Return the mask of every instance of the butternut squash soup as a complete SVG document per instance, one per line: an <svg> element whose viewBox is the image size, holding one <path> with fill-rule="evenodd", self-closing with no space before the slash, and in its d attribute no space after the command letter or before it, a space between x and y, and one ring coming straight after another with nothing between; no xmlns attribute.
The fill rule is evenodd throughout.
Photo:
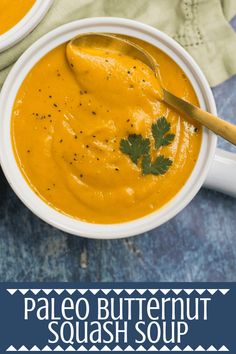
<svg viewBox="0 0 236 354"><path fill-rule="evenodd" d="M16 25L27 13L32 7L34 4L36 0L1 0L0 3L0 35L6 32Z"/></svg>
<svg viewBox="0 0 236 354"><path fill-rule="evenodd" d="M75 218L93 223L118 223L135 219L146 215L162 207L176 195L187 181L195 165L200 150L202 135L201 127L191 120L180 115L161 101L161 87L153 72L141 61L112 50L95 47L83 47L75 53L64 44L51 51L36 64L25 79L17 95L12 114L12 142L17 162L25 178L35 193L51 206L60 212ZM159 66L160 78L162 86L193 104L198 105L197 97L188 79L175 62L160 50L140 40L132 39L152 55Z"/></svg>

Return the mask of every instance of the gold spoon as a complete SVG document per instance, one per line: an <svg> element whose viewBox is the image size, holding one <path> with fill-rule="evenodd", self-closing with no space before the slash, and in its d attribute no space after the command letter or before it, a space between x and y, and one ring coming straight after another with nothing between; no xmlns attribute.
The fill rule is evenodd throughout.
<svg viewBox="0 0 236 354"><path fill-rule="evenodd" d="M78 36L71 40L68 45L69 50L76 53L79 46L87 46L101 48L114 48L121 53L131 56L139 60L151 68L157 78L159 79L158 66L152 56L142 48L129 40L111 34L99 33L86 33ZM165 102L181 113L194 119L218 135L235 145L236 145L236 126L197 107L176 96L163 88L163 101Z"/></svg>

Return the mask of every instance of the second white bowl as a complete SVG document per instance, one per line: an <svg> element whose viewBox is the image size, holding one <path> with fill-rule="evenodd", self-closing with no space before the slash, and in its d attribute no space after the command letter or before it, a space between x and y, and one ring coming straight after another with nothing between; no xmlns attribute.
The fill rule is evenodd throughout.
<svg viewBox="0 0 236 354"><path fill-rule="evenodd" d="M25 16L15 26L5 33L0 36L0 52L1 52L11 47L21 40L35 28L40 22L43 19L53 2L53 0L37 0L33 6Z"/></svg>

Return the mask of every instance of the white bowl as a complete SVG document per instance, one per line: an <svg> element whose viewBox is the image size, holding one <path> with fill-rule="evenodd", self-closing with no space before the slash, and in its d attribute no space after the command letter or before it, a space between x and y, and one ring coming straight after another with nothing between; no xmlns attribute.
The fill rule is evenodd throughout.
<svg viewBox="0 0 236 354"><path fill-rule="evenodd" d="M198 97L201 107L216 115L216 108L213 96L209 86L201 70L192 58L178 43L162 32L147 25L135 21L118 18L90 18L73 22L62 26L45 35L30 47L20 58L11 71L3 87L0 98L0 159L3 170L10 184L23 203L44 221L62 230L72 234L91 238L106 239L111 239L140 234L156 227L171 219L187 205L197 193L206 178L215 154L216 144L216 136L204 128L200 154L193 172L184 186L172 200L159 210L151 214L133 221L117 224L92 224L76 220L60 213L49 206L34 193L25 180L15 160L11 142L10 125L12 108L18 90L29 71L46 53L80 33L93 32L106 32L124 34L142 39L161 49L173 59L182 69L190 80Z"/></svg>
<svg viewBox="0 0 236 354"><path fill-rule="evenodd" d="M1 35L0 36L0 52L1 52L11 47L21 40L35 28L40 22L46 14L52 4L53 0L36 0L35 4L32 7L26 15L12 28L8 31Z"/></svg>

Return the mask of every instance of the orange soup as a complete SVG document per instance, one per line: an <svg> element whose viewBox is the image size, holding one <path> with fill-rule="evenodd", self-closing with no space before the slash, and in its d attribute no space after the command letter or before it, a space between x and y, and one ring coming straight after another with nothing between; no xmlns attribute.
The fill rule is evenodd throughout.
<svg viewBox="0 0 236 354"><path fill-rule="evenodd" d="M0 3L0 35L6 32L16 25L27 13L32 7L34 4L36 0L1 0Z"/></svg>
<svg viewBox="0 0 236 354"><path fill-rule="evenodd" d="M24 176L31 187L45 202L60 212L75 218L93 223L120 223L138 218L153 212L165 205L179 192L193 171L200 150L202 135L201 127L189 119L177 113L161 101L161 87L150 68L136 59L100 48L83 48L75 56L64 43L50 52L36 64L26 77L17 95L13 109L11 133L13 146L17 162ZM162 86L193 104L198 105L197 97L188 79L178 65L162 51L140 40L132 39L152 55L158 64Z"/></svg>

